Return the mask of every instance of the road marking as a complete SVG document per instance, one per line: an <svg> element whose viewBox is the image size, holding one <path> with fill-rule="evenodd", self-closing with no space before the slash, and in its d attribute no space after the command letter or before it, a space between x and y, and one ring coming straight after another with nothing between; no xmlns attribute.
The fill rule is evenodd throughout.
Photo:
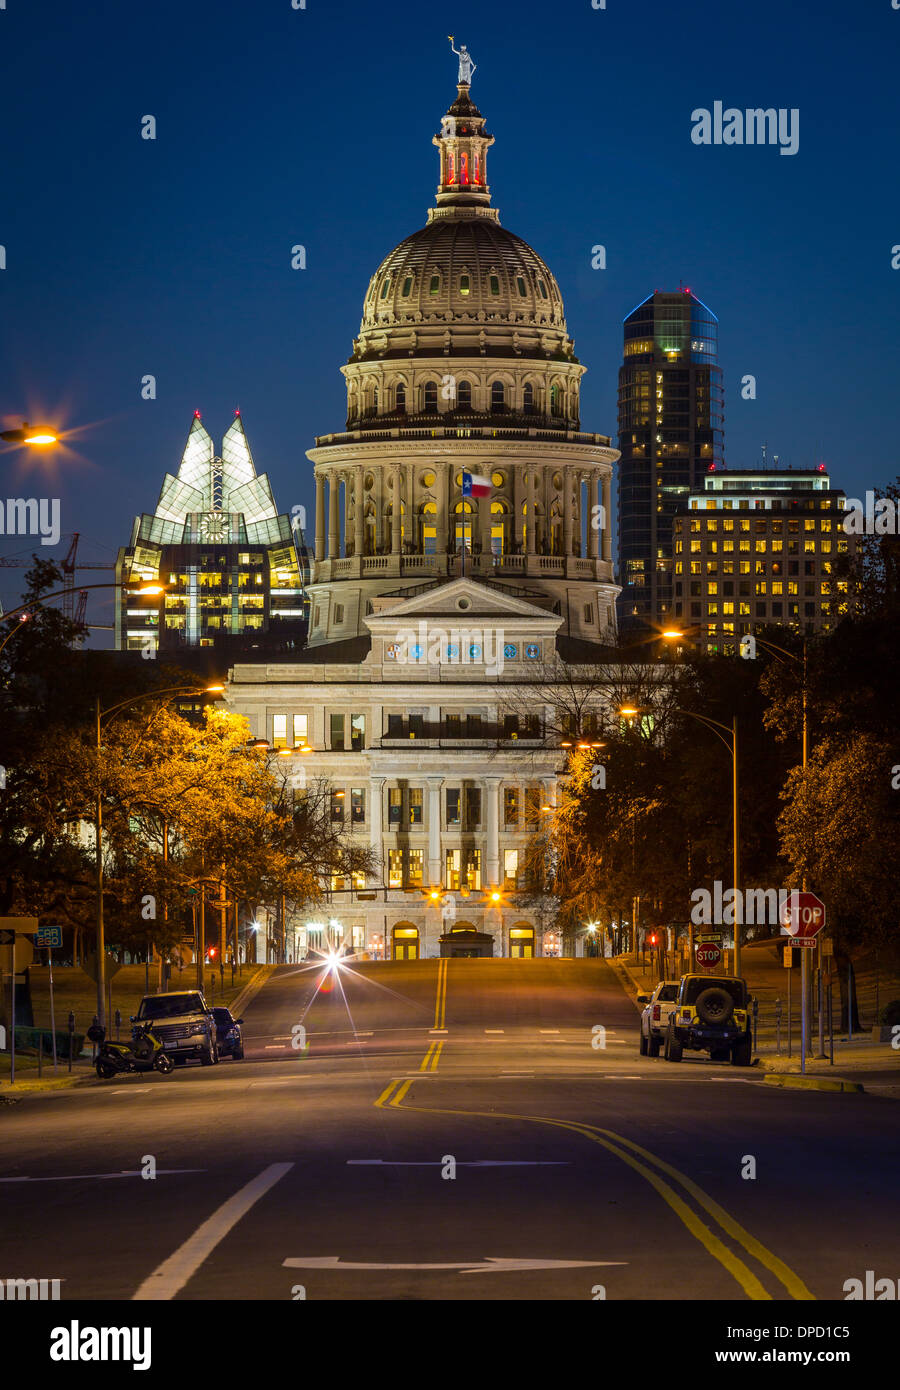
<svg viewBox="0 0 900 1390"><path fill-rule="evenodd" d="M254 1205L262 1197L295 1165L291 1162L271 1164L224 1203L167 1259L141 1284L133 1296L133 1300L170 1300L183 1288L219 1243Z"/></svg>
<svg viewBox="0 0 900 1390"><path fill-rule="evenodd" d="M777 1277L795 1300L814 1300L814 1296L796 1273L784 1262L748 1232L702 1189L688 1177L649 1151L622 1136L595 1126L552 1118L499 1112L477 1112L435 1107L410 1106L404 1108L426 1114L451 1114L472 1118L507 1119L520 1123L524 1120L568 1130L582 1135L606 1149L649 1182L695 1238L717 1259L741 1286L750 1299L771 1302L772 1296L751 1269L704 1223L660 1173L672 1177L718 1224L722 1230ZM401 1087L386 1104L399 1109L406 1092ZM647 1162L638 1161L636 1154Z"/></svg>
<svg viewBox="0 0 900 1390"><path fill-rule="evenodd" d="M439 1044L436 1042L432 1042L429 1046L427 1051L420 1065L420 1071L428 1071L432 1056Z"/></svg>
<svg viewBox="0 0 900 1390"><path fill-rule="evenodd" d="M345 1271L456 1271L462 1274L493 1272L552 1270L606 1266L622 1266L627 1263L617 1261L537 1259L510 1257L487 1257L481 1261L436 1262L422 1263L378 1263L343 1261L339 1256L287 1258L283 1262L283 1266L291 1268Z"/></svg>
<svg viewBox="0 0 900 1390"><path fill-rule="evenodd" d="M502 1072L498 1074L499 1078L504 1079L529 1078L534 1076L534 1072L520 1073Z"/></svg>
<svg viewBox="0 0 900 1390"><path fill-rule="evenodd" d="M42 1177L10 1177L0 1178L0 1183L51 1182L58 1181L78 1181L92 1179L113 1179L133 1177L143 1177L143 1169L136 1170L121 1170L117 1172L80 1174L57 1175ZM184 1168L168 1170L156 1169L157 1176L205 1172L204 1168Z"/></svg>
<svg viewBox="0 0 900 1390"><path fill-rule="evenodd" d="M484 1031L486 1035L495 1034L502 1034L506 1031L502 1029L485 1029Z"/></svg>
<svg viewBox="0 0 900 1390"><path fill-rule="evenodd" d="M250 1089L262 1086L263 1087L295 1084L312 1079L310 1073L306 1073L293 1077L268 1079L264 1080L252 1081L248 1084Z"/></svg>
<svg viewBox="0 0 900 1390"><path fill-rule="evenodd" d="M449 1030L445 1028L439 1029L433 1028L429 1030L430 1034L440 1033L441 1034L447 1034Z"/></svg>
<svg viewBox="0 0 900 1390"><path fill-rule="evenodd" d="M636 1080L643 1080L643 1076L631 1075L607 1074L604 1079L609 1080L627 1080L631 1081Z"/></svg>
<svg viewBox="0 0 900 1390"><path fill-rule="evenodd" d="M439 960L434 1021L433 1029L445 1031L446 999L449 958L443 958Z"/></svg>
<svg viewBox="0 0 900 1390"><path fill-rule="evenodd" d="M560 1030L558 1029L540 1029L539 1031L542 1035L559 1034Z"/></svg>
<svg viewBox="0 0 900 1390"><path fill-rule="evenodd" d="M285 1050L284 1044L271 1044L265 1046L264 1050Z"/></svg>

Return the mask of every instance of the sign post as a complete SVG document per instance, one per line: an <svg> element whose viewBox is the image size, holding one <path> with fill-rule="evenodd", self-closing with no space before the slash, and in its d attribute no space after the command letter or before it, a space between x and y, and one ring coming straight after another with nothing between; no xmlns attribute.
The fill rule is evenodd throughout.
<svg viewBox="0 0 900 1390"><path fill-rule="evenodd" d="M62 947L62 926L40 926L34 934L34 943L36 947L47 949L48 957L50 1012L51 1018L51 1032L54 1074L58 1068L55 1028L55 1015L52 968L52 949Z"/></svg>
<svg viewBox="0 0 900 1390"><path fill-rule="evenodd" d="M793 944L809 948L815 947L818 934L825 925L826 912L824 903L815 893L795 890L788 895L781 912L781 924L793 939ZM807 955L804 949L801 956L801 1073L805 1074L807 1052L809 1045L809 991Z"/></svg>

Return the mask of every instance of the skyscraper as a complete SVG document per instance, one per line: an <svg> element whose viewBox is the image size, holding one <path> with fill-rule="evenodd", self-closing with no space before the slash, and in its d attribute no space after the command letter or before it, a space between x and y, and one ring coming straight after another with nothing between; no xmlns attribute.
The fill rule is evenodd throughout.
<svg viewBox="0 0 900 1390"><path fill-rule="evenodd" d="M717 317L687 288L672 292L656 291L635 308L624 320L624 361L619 374L619 444L618 531L621 593L618 602L620 628L624 631L652 628L668 621L673 612L672 561L673 518L691 492L702 491L705 472L723 464L723 385L717 361Z"/></svg>
<svg viewBox="0 0 900 1390"><path fill-rule="evenodd" d="M221 457L196 411L177 474L165 476L155 512L135 517L130 545L119 550L116 575L120 594L116 625L116 645L119 649L144 651L211 646L217 642L266 633L278 627L301 646L305 632L303 583L306 548L288 516L278 514L267 475L257 475L239 411L223 439ZM144 584L163 589L162 593L142 595L139 591Z"/></svg>

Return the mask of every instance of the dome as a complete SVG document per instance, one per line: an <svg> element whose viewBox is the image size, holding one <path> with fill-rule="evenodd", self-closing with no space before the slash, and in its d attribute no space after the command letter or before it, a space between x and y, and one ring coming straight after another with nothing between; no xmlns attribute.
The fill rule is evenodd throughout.
<svg viewBox="0 0 900 1390"><path fill-rule="evenodd" d="M498 221L476 215L464 215L461 208L448 215L433 218L427 226L409 236L384 259L372 279L365 302L361 333L371 328L453 320L468 323L516 323L565 331L564 307L558 284L544 261L524 240L499 225Z"/></svg>
<svg viewBox="0 0 900 1390"><path fill-rule="evenodd" d="M484 131L484 118L472 102L464 85L442 121L442 131L432 139L440 152L440 179L435 206L429 210L427 224L400 243L382 261L369 283L351 363L389 357L420 357L456 354L498 355L574 361L574 347L567 333L563 300L555 278L544 261L526 241L501 226L486 181L487 153L495 138Z"/></svg>

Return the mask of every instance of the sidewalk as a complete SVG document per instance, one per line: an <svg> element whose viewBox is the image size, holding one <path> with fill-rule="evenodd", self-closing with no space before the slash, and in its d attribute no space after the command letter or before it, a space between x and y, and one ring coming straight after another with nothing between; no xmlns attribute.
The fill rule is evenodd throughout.
<svg viewBox="0 0 900 1390"><path fill-rule="evenodd" d="M874 1043L869 1032L848 1040L846 1034L834 1037L834 1064L830 1060L829 1036L825 1032L825 1060L807 1054L806 1071L811 1089L815 1089L815 1078L837 1080L845 1072L856 1081L867 1081L888 1094L895 1088L900 1099L900 1050L893 1049L889 1042ZM771 990L755 990L752 973L747 976L751 992L760 997L761 1011L756 1054L764 1071L774 1077L796 1077L801 1085L800 1029L798 1001L794 1000L792 1055L787 1056L787 1026L786 1013L781 1033L781 1050L777 1050L775 1025L769 1015L773 1001L762 997ZM631 998L635 1000L638 993L650 993L659 981L658 974L632 957L621 956L608 959L609 963L622 981ZM813 1055L819 1051L817 1026L813 1026L810 1033ZM762 1017L763 1004L768 1005L765 1023Z"/></svg>

